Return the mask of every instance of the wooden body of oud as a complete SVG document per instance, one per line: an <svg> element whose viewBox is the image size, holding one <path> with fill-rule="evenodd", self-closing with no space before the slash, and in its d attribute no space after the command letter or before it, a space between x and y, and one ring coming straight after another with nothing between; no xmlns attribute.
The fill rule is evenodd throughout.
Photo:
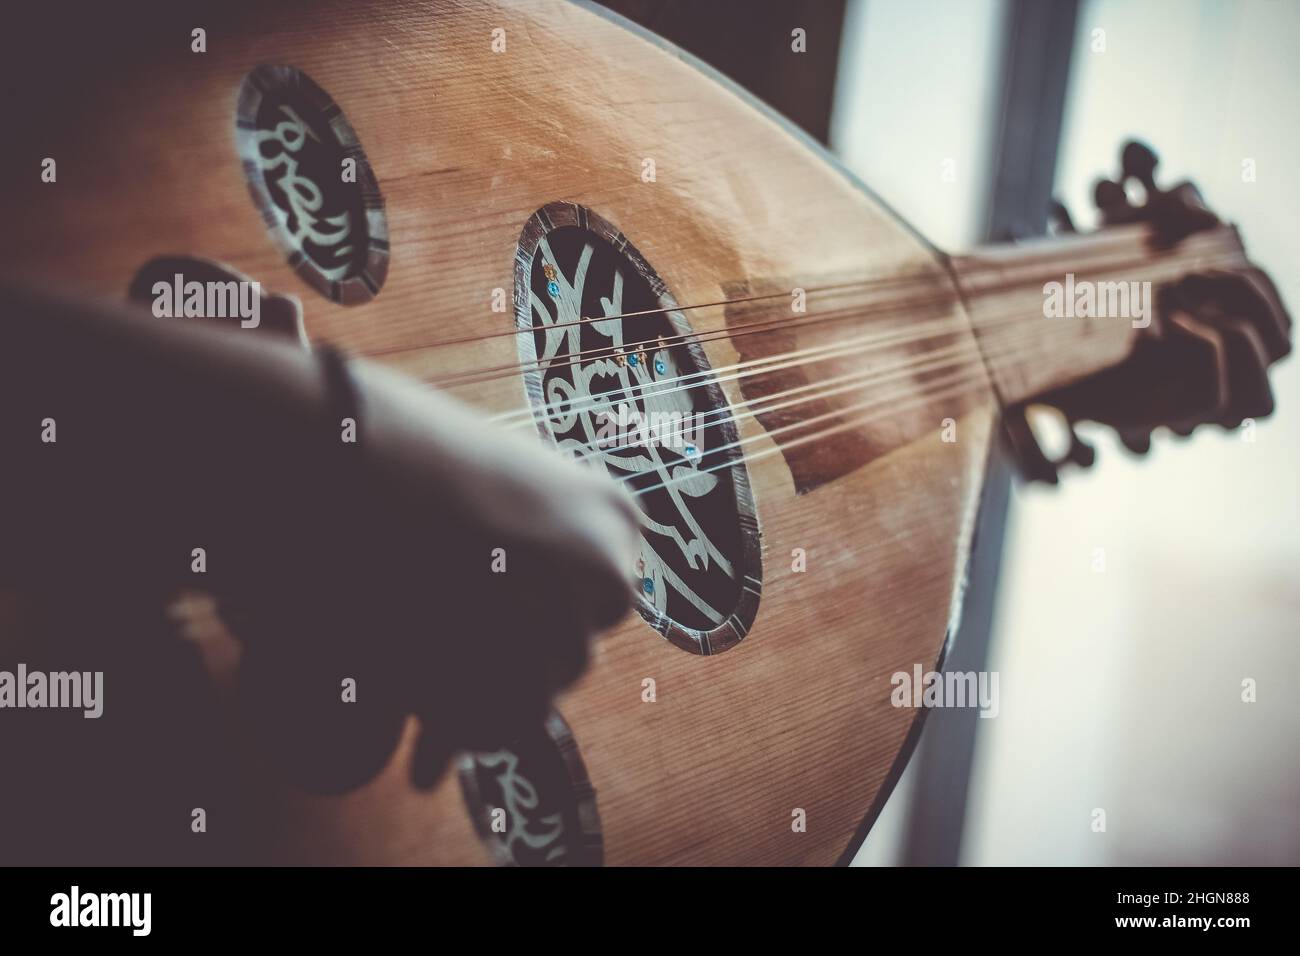
<svg viewBox="0 0 1300 956"><path fill-rule="evenodd" d="M714 302L742 288L813 288L849 278L929 275L931 301L918 313L791 331L796 349L924 321L948 320L960 395L932 398L924 376L904 375L841 398L845 404L879 399L879 416L860 430L875 452L798 495L785 455L773 453L749 463L763 545L763 595L752 631L740 645L715 657L696 657L664 641L634 613L602 641L588 674L557 702L577 741L597 795L607 863L831 863L840 857L882 793L917 711L890 706L890 674L936 663L956 615L996 410L994 394L945 263L896 219L782 125L672 51L587 8L550 2L274 5L208 24L208 53L192 54L185 36L123 53L111 72L63 104L50 137L10 140L37 171L42 155L58 156L58 184L21 190L0 258L6 275L30 281L79 282L92 292L120 300L137 268L156 255L181 254L216 259L303 303L307 333L422 377L518 361L513 336L450 349L421 349L420 343L508 329L514 316L491 311L493 289L512 289L515 247L525 220L548 201L569 200L596 210L630 237L681 303ZM272 244L248 194L233 138L235 96L243 77L259 63L291 64L311 76L342 107L364 146L385 198L392 252L389 276L377 299L359 307L338 307L301 283ZM475 863L489 859L471 828L453 772L429 795L410 788L401 751L380 778L346 797L297 800L269 857L310 862ZM454 393L491 412L524 407L522 381L507 376ZM902 347L862 353L815 375L865 369L910 352ZM774 447L761 422L742 416L737 423L750 453ZM723 308L688 312L697 333L726 328ZM740 360L725 338L703 346L715 369ZM958 441L940 441L945 418L954 418ZM645 678L656 681L657 702L641 701ZM493 52L492 30L505 29L507 51ZM796 548L807 553L807 572L791 570ZM721 385L733 404L743 397L733 380ZM806 833L791 827L796 809L806 811ZM655 181L642 181L644 159L654 160ZM430 633L430 640L491 638Z"/></svg>

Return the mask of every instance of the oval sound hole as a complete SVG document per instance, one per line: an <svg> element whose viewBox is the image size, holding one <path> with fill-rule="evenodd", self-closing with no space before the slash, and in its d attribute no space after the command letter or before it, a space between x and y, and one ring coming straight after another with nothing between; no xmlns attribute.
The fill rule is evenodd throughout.
<svg viewBox="0 0 1300 956"><path fill-rule="evenodd" d="M734 418L687 320L658 276L621 233L584 207L556 202L535 214L525 229L517 258L516 295L520 354L530 371L525 382L543 435L627 485L641 510L642 546L633 571L642 615L674 644L696 653L716 653L741 641L753 621L761 585L757 523Z"/></svg>
<svg viewBox="0 0 1300 956"><path fill-rule="evenodd" d="M273 238L299 276L327 297L347 306L371 300L382 286L388 269L389 245L384 206L380 190L357 137L340 108L308 76L291 67L262 65L249 74L240 91L236 124L238 145L250 191Z"/></svg>

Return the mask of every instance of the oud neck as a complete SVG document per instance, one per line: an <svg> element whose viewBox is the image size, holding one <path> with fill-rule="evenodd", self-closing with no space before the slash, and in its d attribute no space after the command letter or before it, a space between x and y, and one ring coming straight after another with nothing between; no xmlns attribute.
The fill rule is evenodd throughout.
<svg viewBox="0 0 1300 956"><path fill-rule="evenodd" d="M1191 272L1242 267L1246 261L1236 228L1224 225L1193 234L1171 248L1158 248L1149 225L1111 227L1088 235L1070 234L1012 244L984 247L951 260L954 275L967 306L981 351L1001 400L1008 405L1031 401L1047 392L1119 364L1129 355L1143 327L1153 321L1158 288Z"/></svg>

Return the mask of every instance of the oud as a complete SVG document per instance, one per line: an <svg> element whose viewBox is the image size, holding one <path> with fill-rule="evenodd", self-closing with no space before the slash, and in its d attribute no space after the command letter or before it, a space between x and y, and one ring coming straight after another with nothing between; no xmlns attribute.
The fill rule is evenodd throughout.
<svg viewBox="0 0 1300 956"><path fill-rule="evenodd" d="M37 109L19 115L10 141L34 171L43 156L61 157L57 187L19 192L0 249L5 277L40 283L80 282L90 293L120 302L148 263L190 257L279 297L297 296L305 335L393 366L626 482L641 508L642 550L631 568L638 609L601 641L588 672L558 700L547 724L494 753L463 755L429 792L409 782L415 720L380 774L347 794L315 797L273 778L249 781L271 820L249 857L279 862L384 863L828 864L853 855L906 761L920 709L893 705L894 676L939 670L958 615L990 452L1006 420L1030 476L1055 479L1056 467L1031 444L1022 409L1036 401L1116 425L1132 447L1143 447L1155 425L1235 424L1262 411L1232 388L1237 370L1261 368L1286 351L1285 331L1247 315L1216 325L1200 317L1188 277L1207 276L1254 309L1272 301L1234 229L1212 218L1184 191L1161 192L1143 150L1127 154L1125 175L1148 181L1147 210L1103 195L1109 228L951 257L937 251L793 128L687 56L593 6L539 2L279 4L235 10L209 23L207 53L190 51L188 28L133 33L101 83L49 88ZM1166 318L1146 324L1105 317L1045 318L1045 285L1148 282ZM1177 356L1210 398L1167 408L1139 390L1117 391L1115 373ZM692 442L600 443L592 424L623 413L677 415L700 426ZM293 153L287 173L259 150L275 136Z"/></svg>

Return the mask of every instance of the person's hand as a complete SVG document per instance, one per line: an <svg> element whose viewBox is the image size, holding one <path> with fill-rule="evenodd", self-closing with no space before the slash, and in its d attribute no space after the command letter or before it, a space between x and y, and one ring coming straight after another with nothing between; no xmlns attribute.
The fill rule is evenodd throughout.
<svg viewBox="0 0 1300 956"><path fill-rule="evenodd" d="M377 367L354 363L353 375L359 394L357 442L324 452L318 481L289 512L297 524L273 535L291 546L257 555L225 600L226 615L246 645L242 682L271 752L301 782L321 789L341 789L367 777L388 757L405 715L416 713L424 725L414 775L423 784L432 780L456 748L491 748L544 717L551 696L583 672L591 638L623 615L631 604L630 570L636 554L636 513L629 497L604 475L569 461L537 439L535 432L506 433L457 404ZM355 681L355 702L341 700L343 680ZM278 568L264 560L278 551Z"/></svg>
<svg viewBox="0 0 1300 956"><path fill-rule="evenodd" d="M591 638L629 609L637 533L634 505L610 478L566 460L531 433L510 434L424 386L364 362L352 363L356 441L345 441L337 386L328 384L324 364L292 338L224 328L208 319L162 320L147 311L0 285L0 313L8 338L0 357L0 432L6 452L5 537L0 543L0 577L57 612L64 625L48 639L83 643L102 633L105 653L141 641L178 589L215 595L221 617L243 645L238 679L249 720L272 760L303 782L333 789L355 784L387 760L405 718L419 714L425 730L417 776L427 781L455 749L500 744L521 725L543 719L552 694L582 672Z"/></svg>

